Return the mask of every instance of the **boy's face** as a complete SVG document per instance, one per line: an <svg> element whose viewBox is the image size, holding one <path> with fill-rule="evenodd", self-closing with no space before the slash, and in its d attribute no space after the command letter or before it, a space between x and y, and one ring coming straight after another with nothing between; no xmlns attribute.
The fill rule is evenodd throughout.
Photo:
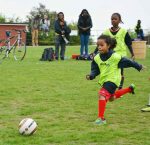
<svg viewBox="0 0 150 145"><path fill-rule="evenodd" d="M87 11L83 11L83 14L82 15L86 17L87 15L88 17L88 15Z"/></svg>
<svg viewBox="0 0 150 145"><path fill-rule="evenodd" d="M138 24L141 24L141 20L138 20Z"/></svg>
<svg viewBox="0 0 150 145"><path fill-rule="evenodd" d="M115 27L117 27L119 25L120 21L119 17L117 16L119 15L112 15L111 20L111 24Z"/></svg>
<svg viewBox="0 0 150 145"><path fill-rule="evenodd" d="M59 19L62 20L64 19L64 15L63 14L59 14Z"/></svg>
<svg viewBox="0 0 150 145"><path fill-rule="evenodd" d="M98 51L102 54L108 53L109 49L110 46L108 45L107 44L104 39L98 39L97 43Z"/></svg>

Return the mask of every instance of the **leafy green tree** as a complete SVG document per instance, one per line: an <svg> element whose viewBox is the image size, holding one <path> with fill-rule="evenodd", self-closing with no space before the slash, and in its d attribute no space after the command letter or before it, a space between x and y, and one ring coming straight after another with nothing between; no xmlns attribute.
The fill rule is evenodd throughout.
<svg viewBox="0 0 150 145"><path fill-rule="evenodd" d="M77 26L77 22L72 22L67 25L72 29L70 30L78 30Z"/></svg>
<svg viewBox="0 0 150 145"><path fill-rule="evenodd" d="M46 37L43 35L42 37L40 31L39 33L39 44L43 45L47 45L54 44L53 38L54 39L52 36L54 36L55 32L54 34L54 22L56 18L57 14L55 11L51 11L48 9L47 9L45 5L41 3L40 2L38 7L33 7L29 14L30 15L27 15L28 20L29 24L29 28L30 32L29 32L30 34L28 34L28 37L32 38L30 36L31 34L31 21L36 15L40 15L41 20L44 16L45 15L47 15L49 17L50 21L50 30L49 35L50 36ZM29 44L31 43L30 41Z"/></svg>
<svg viewBox="0 0 150 145"><path fill-rule="evenodd" d="M132 29L128 29L128 32L131 38L132 39L138 38L137 37L137 36L136 32L131 30Z"/></svg>
<svg viewBox="0 0 150 145"><path fill-rule="evenodd" d="M6 21L5 15L4 17L1 13L0 15L0 23L5 23Z"/></svg>
<svg viewBox="0 0 150 145"><path fill-rule="evenodd" d="M30 20L36 16L36 15L40 15L41 20L44 16L45 15L47 15L49 18L51 22L51 29L54 29L53 25L56 18L57 14L55 11L51 11L47 9L45 5L41 3L39 3L39 7L33 7L33 8L30 12L28 16L27 14L27 17L30 23L32 21Z"/></svg>
<svg viewBox="0 0 150 145"><path fill-rule="evenodd" d="M22 21L20 17L10 17L12 18L8 18L8 23L22 23Z"/></svg>
<svg viewBox="0 0 150 145"><path fill-rule="evenodd" d="M0 23L22 23L22 19L21 21L20 17L16 17L6 18L4 15L0 14Z"/></svg>

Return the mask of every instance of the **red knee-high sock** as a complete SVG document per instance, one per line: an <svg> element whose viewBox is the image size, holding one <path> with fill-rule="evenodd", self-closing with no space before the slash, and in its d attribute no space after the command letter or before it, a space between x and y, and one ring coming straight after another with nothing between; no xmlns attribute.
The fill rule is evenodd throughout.
<svg viewBox="0 0 150 145"><path fill-rule="evenodd" d="M98 117L104 119L104 114L106 106L106 100L98 100Z"/></svg>
<svg viewBox="0 0 150 145"><path fill-rule="evenodd" d="M132 91L131 88L128 87L128 88L121 89L116 91L115 92L114 94L115 98L119 98L123 95L131 92Z"/></svg>

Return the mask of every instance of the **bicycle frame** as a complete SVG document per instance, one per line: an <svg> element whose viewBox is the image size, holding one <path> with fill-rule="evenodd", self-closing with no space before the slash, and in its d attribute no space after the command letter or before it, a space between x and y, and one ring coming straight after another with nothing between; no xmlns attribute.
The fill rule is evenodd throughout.
<svg viewBox="0 0 150 145"><path fill-rule="evenodd" d="M7 57L9 57L9 53L14 49L13 54L15 60L17 60L17 58L15 54L15 50L17 46L18 47L18 51L20 51L19 48L21 48L22 43L23 45L22 39L21 32L27 33L26 32L25 30L19 30L15 29L13 30L17 32L17 35L11 36L10 34L12 33L10 31L6 31L7 40L6 38L6 40L2 40L3 42L4 43L5 43L6 50L5 53L5 57L4 55L3 59ZM21 59L22 61L26 53L26 46L24 42L24 47L25 47L24 49L24 53ZM12 40L10 39L15 39L15 40L12 45L11 45L10 41ZM3 45L0 49L2 49L2 47L4 47Z"/></svg>
<svg viewBox="0 0 150 145"><path fill-rule="evenodd" d="M10 36L7 40L7 48L11 51L15 45L16 46L18 43L18 47L20 45L22 37L21 39L21 31L19 30L15 30L17 31L17 35L13 36ZM14 38L16 38L16 39L12 45L11 47L10 43L10 40Z"/></svg>

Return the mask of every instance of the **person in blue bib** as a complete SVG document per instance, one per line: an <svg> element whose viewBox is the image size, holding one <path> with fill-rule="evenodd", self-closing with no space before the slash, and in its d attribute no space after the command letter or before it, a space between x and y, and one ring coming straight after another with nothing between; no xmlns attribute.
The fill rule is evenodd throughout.
<svg viewBox="0 0 150 145"><path fill-rule="evenodd" d="M104 114L105 110L107 101L112 101L115 99L121 98L121 96L127 93L131 93L134 94L135 85L133 84L132 83L129 87L115 91L119 87L121 79L121 69L124 68L132 67L140 71L144 68L144 66L136 62L125 57L123 57L118 53L117 53L112 49L116 48L117 40L107 35L100 35L102 36L98 37L97 43L98 53L94 58L91 64L91 73L85 76L87 80L92 80L97 76L99 75L99 83L101 86L100 90L99 91L98 110L98 119L94 122L99 125L106 124L106 119L105 121Z"/></svg>

